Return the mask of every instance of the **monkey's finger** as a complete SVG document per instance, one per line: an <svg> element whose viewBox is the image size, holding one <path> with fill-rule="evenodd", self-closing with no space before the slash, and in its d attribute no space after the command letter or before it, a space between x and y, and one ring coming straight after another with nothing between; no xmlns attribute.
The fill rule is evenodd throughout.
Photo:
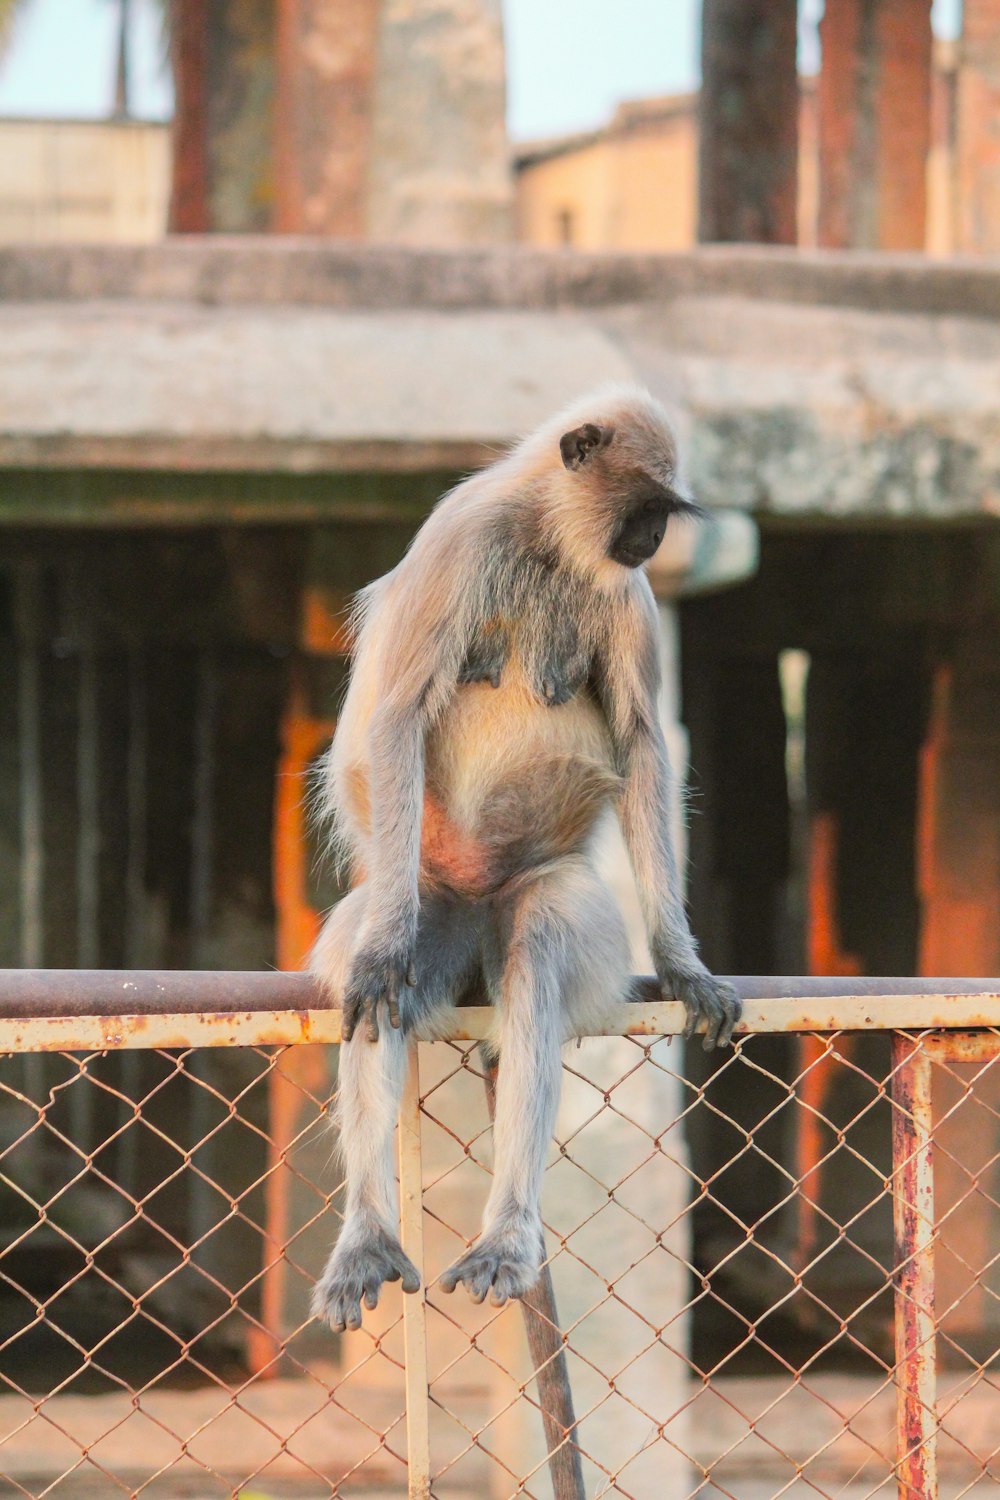
<svg viewBox="0 0 1000 1500"><path fill-rule="evenodd" d="M703 994L699 996L701 1007L707 1018L704 1045L705 1051L726 1045L731 1036L733 1027L740 1013L740 1006L738 998L730 986L722 983L715 983L710 987L705 985Z"/></svg>
<svg viewBox="0 0 1000 1500"><path fill-rule="evenodd" d="M723 1024L719 1036L718 1045L723 1046L730 1044L735 1027L741 1019L743 1010L742 1003L734 990L728 987L724 995L725 1014Z"/></svg>
<svg viewBox="0 0 1000 1500"><path fill-rule="evenodd" d="M720 1036L727 1015L724 993L721 987L708 989L707 986L700 1001L702 1010L706 1017L706 1024L703 1048L707 1051L721 1045Z"/></svg>
<svg viewBox="0 0 1000 1500"><path fill-rule="evenodd" d="M367 1013L367 1023L366 1034L368 1042L374 1044L379 1040L378 1010L377 1002L370 997L364 1002Z"/></svg>
<svg viewBox="0 0 1000 1500"><path fill-rule="evenodd" d="M663 1000L670 1002L680 1001L684 1005L685 1013L685 1019L682 1035L686 1041L694 1034L699 1017L697 1007L693 1005L686 995L682 994L678 986L665 981L660 986L660 993Z"/></svg>
<svg viewBox="0 0 1000 1500"><path fill-rule="evenodd" d="M389 1019L391 1026L395 1029L399 1029L401 1024L397 993L391 991L387 998L387 1006Z"/></svg>
<svg viewBox="0 0 1000 1500"><path fill-rule="evenodd" d="M412 988L416 986L417 982L417 974L415 965L412 961L408 966L406 974L406 983L408 987Z"/></svg>
<svg viewBox="0 0 1000 1500"><path fill-rule="evenodd" d="M374 1311L378 1303L378 1290L366 1289L364 1295L364 1303L366 1308L370 1311Z"/></svg>

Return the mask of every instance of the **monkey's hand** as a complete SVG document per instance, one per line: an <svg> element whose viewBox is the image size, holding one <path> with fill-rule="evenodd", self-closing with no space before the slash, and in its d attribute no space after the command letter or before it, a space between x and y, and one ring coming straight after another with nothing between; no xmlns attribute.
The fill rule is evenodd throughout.
<svg viewBox="0 0 1000 1500"><path fill-rule="evenodd" d="M416 975L411 951L402 947L390 948L383 945L363 945L353 958L342 1002L342 1040L349 1042L360 1022L365 1021L365 1038L372 1043L378 1042L381 1009L392 1027L398 1029L402 1024L400 1010L400 992L404 985L412 987L416 982Z"/></svg>
<svg viewBox="0 0 1000 1500"><path fill-rule="evenodd" d="M683 1001L687 1014L684 1035L688 1040L699 1030L704 1030L703 1046L706 1051L729 1044L734 1029L742 1013L742 1005L733 987L726 982L715 977L700 964L696 967L677 968L657 965L663 998Z"/></svg>

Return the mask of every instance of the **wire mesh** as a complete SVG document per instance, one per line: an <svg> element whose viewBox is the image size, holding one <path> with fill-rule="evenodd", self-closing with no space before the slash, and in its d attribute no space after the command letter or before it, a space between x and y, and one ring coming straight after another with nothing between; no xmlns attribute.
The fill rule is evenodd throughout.
<svg viewBox="0 0 1000 1500"><path fill-rule="evenodd" d="M408 1490L403 1299L391 1286L361 1332L337 1337L308 1320L309 1293L336 1232L343 1184L328 1123L337 1049L304 1045L8 1055L0 1076L0 1495L241 1497L248 1500ZM908 1436L896 1410L900 1385L915 1389L913 1370L895 1363L900 1298L930 1295L902 1288L914 1245L893 1245L893 1206L920 1141L918 1107L898 1086L904 1056L885 1034L747 1037L696 1077L680 1046L650 1037L595 1037L565 1052L563 1099L542 1202L588 1496L732 1498L917 1496L904 1476ZM420 1128L431 1493L444 1497L552 1494L535 1379L517 1306L498 1309L439 1291L438 1275L474 1236L490 1180L491 1140L482 1068L474 1045L444 1042L420 1047ZM916 1399L933 1406L940 1496L985 1496L1000 1480L1000 1248L997 1171L1000 1151L1000 1031L970 1037L937 1032L914 1040L931 1078L935 1347Z"/></svg>

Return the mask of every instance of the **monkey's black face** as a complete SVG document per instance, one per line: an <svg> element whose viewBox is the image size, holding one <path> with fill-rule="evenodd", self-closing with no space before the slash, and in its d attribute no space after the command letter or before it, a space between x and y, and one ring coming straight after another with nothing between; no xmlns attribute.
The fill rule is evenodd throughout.
<svg viewBox="0 0 1000 1500"><path fill-rule="evenodd" d="M670 489L657 485L649 485L633 498L618 523L610 542L608 554L612 560L628 568L639 567L652 557L662 542L670 514L685 508L686 503Z"/></svg>

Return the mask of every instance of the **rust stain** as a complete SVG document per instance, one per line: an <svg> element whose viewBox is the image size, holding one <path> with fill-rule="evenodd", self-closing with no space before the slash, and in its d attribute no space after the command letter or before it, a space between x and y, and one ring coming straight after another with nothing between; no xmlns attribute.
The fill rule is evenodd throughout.
<svg viewBox="0 0 1000 1500"><path fill-rule="evenodd" d="M936 1330L934 1304L934 1209L931 1064L920 1039L897 1033L892 1043L894 1284L896 1344L897 1426L897 1472L900 1500L919 1500L936 1495Z"/></svg>
<svg viewBox="0 0 1000 1500"><path fill-rule="evenodd" d="M185 1007L177 1012L155 1007L131 1014L109 1015L96 1012L72 1015L0 1016L0 1051L17 1052L177 1046L336 1044L340 1039L340 1012L333 1007L279 1007L269 1009L189 1011L189 976L177 972L177 998ZM747 1001L737 1035L903 1030L917 1032L939 1030L940 1036L924 1038L926 1055L961 1061L985 1060L1000 1053L1000 991L961 995L931 994L760 998ZM616 1009L604 1026L593 1028L592 1035L670 1036L682 1032L686 1015L679 1001L626 1004ZM495 1019L489 1007L463 1007L455 1012L448 1036L453 1041L478 1041L489 1035ZM166 983L161 1003L170 1006L170 986ZM53 977L53 986L64 986L65 975ZM237 994L240 975L231 975ZM275 982L287 976L274 973ZM269 977L255 974L255 982ZM276 994L286 991L276 983Z"/></svg>

